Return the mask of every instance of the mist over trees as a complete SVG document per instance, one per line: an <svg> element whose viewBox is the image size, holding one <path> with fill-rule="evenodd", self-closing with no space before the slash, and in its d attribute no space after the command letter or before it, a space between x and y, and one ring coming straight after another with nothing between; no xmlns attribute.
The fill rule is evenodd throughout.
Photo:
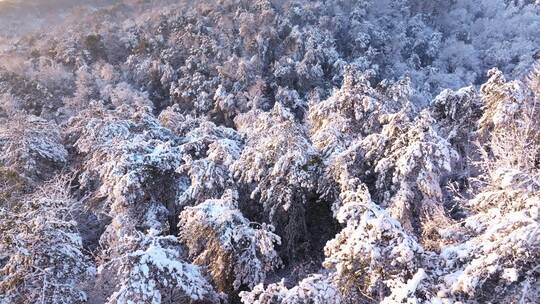
<svg viewBox="0 0 540 304"><path fill-rule="evenodd" d="M540 295L540 2L532 0L427 1L409 0L277 0L161 1L153 0L8 2L0 3L0 303L201 303L316 304L369 303L535 303Z"/></svg>

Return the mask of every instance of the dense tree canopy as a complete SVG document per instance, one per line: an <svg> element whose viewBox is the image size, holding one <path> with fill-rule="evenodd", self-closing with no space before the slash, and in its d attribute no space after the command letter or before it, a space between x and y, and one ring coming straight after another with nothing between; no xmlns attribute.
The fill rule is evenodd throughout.
<svg viewBox="0 0 540 304"><path fill-rule="evenodd" d="M0 304L23 303L242 303L277 304L406 303L535 303L540 295L540 2L531 0L428 1L408 0L245 0L191 1L156 0L44 1L37 4L26 1L0 1Z"/></svg>

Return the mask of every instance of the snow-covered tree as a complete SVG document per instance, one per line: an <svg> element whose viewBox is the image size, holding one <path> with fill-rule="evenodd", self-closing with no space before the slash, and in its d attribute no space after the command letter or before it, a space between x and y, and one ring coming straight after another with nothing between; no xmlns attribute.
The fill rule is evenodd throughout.
<svg viewBox="0 0 540 304"><path fill-rule="evenodd" d="M17 204L17 199L19 195L23 194L31 189L28 185L26 180L15 170L7 168L0 166L0 206L3 206L3 208L8 208L9 204Z"/></svg>
<svg viewBox="0 0 540 304"><path fill-rule="evenodd" d="M538 0L376 0L229 0L211 1L56 0L52 1L0 1L0 228L0 297L0 303L52 302L131 303L374 303L533 302L540 297L538 274L538 204L540 60L540 6ZM62 175L62 170L74 173L68 189L55 191L47 181ZM101 270L88 280L85 270L93 264ZM51 193L62 204L50 204Z"/></svg>
<svg viewBox="0 0 540 304"><path fill-rule="evenodd" d="M459 161L454 161L452 177L456 182L460 182L472 175L474 170L470 160L476 158L473 142L477 139L478 120L482 115L482 106L479 94L475 88L471 86L454 91L447 89L443 91L434 99L430 108L432 117L437 121L439 134L449 142L459 155Z"/></svg>
<svg viewBox="0 0 540 304"><path fill-rule="evenodd" d="M99 88L94 75L92 75L90 68L87 66L82 66L75 72L75 90L74 95L64 100L64 104L65 108L68 113L72 112L76 112L84 109L89 106L91 101L99 99Z"/></svg>
<svg viewBox="0 0 540 304"><path fill-rule="evenodd" d="M329 280L326 275L312 275L304 279L295 286L291 288L287 288L283 281L271 284L265 288L261 283L248 292L240 292L242 303L263 304L272 304L276 303L285 304L302 304L306 303L321 304L337 304L342 303L341 295L333 283Z"/></svg>
<svg viewBox="0 0 540 304"><path fill-rule="evenodd" d="M237 132L232 129L224 127L219 127L210 122L204 121L199 121L197 126L185 134L186 142L182 145L183 159L183 164L177 168L176 172L180 174L184 186L177 200L179 206L197 205L209 199L221 196L226 189L235 187L235 182L229 167L239 158L240 152L243 147L241 137Z"/></svg>
<svg viewBox="0 0 540 304"><path fill-rule="evenodd" d="M365 301L371 299L378 301L384 300L389 296L394 297L411 276L421 271L419 255L423 250L413 237L409 236L397 221L379 206L373 203L365 185L358 185L356 190L353 182L350 189L341 192L342 206L338 211L336 217L345 227L336 237L328 242L325 248L326 259L323 264L326 268L333 271L330 276L344 298L354 302ZM395 300L400 301L404 299L409 295L405 295L405 297Z"/></svg>
<svg viewBox="0 0 540 304"><path fill-rule="evenodd" d="M54 112L60 105L58 96L57 96L43 84L39 81L32 79L30 74L28 76L26 71L24 71L17 73L7 70L0 66L0 95L6 95L12 98L8 98L17 103L12 104L12 108L37 116L41 116L44 118L49 119L54 116ZM17 62L17 59L13 57L13 61Z"/></svg>
<svg viewBox="0 0 540 304"><path fill-rule="evenodd" d="M62 142L59 128L54 122L50 122L36 116L19 113L15 113L13 116L0 120L0 163L3 167L10 168L26 178L35 181L43 180L51 177L54 172L62 168L67 162L68 153Z"/></svg>
<svg viewBox="0 0 540 304"><path fill-rule="evenodd" d="M0 207L0 303L85 303L88 298L82 287L95 273L95 268L84 251L74 218L82 206L70 196L69 177L58 177L40 187L35 192L24 198L17 205L10 208L4 205Z"/></svg>
<svg viewBox="0 0 540 304"><path fill-rule="evenodd" d="M391 84L386 83L374 88L369 81L374 76L372 71L361 73L353 65L346 69L341 89L337 90L326 100L310 104L309 113L309 120L311 139L316 147L328 158L329 154L343 152L353 141L381 130L385 115L395 113L411 105L408 101L411 89L407 79Z"/></svg>
<svg viewBox="0 0 540 304"><path fill-rule="evenodd" d="M408 231L420 232L422 219L436 210L442 208L442 201L443 195L441 187L446 174L451 173L453 161L457 160L458 154L451 146L449 142L438 134L436 123L428 111L422 111L414 121L407 121L407 117L400 113L395 114L379 134L373 134L365 138L361 144L365 161L373 165L375 196L391 215L398 219Z"/></svg>
<svg viewBox="0 0 540 304"><path fill-rule="evenodd" d="M251 187L251 199L257 199L263 207L264 219L276 227L278 234L282 236L285 250L289 256L295 256L301 244L306 242L306 225L305 210L308 200L307 196L316 191L319 156L308 139L306 129L295 121L294 114L277 102L271 112L265 112L254 110L238 116L235 121L240 133L246 136L246 145L239 158L232 166L235 178Z"/></svg>
<svg viewBox="0 0 540 304"><path fill-rule="evenodd" d="M149 112L149 108L132 109L126 106L114 111L106 110L100 104L71 119L68 137L79 137L73 144L78 152L85 156L84 166L85 170L80 177L81 188L92 193L94 200L101 203L95 211L107 213L113 220L102 237L103 242L114 242L124 235L133 233L136 228L143 231L151 228L161 231L176 231L176 196L179 185L175 171L180 164L182 155L178 139L171 131L160 126L158 121Z"/></svg>
<svg viewBox="0 0 540 304"><path fill-rule="evenodd" d="M96 285L105 290L105 294L109 294L104 303L150 303L154 304L165 303L219 303L219 296L204 276L201 268L186 261L182 247L175 236L160 236L156 230L150 230L148 234L138 233L132 236L127 236L120 241L120 248L114 249L120 253L110 260L106 260L98 269ZM108 259L106 251L102 258Z"/></svg>
<svg viewBox="0 0 540 304"><path fill-rule="evenodd" d="M471 181L472 198L461 202L470 214L460 223L438 228L440 234L447 244L440 249L441 266L437 271L445 275L435 279L438 296L452 301L474 299L489 301L496 298L508 302L532 303L537 295L538 282L534 262L538 260L539 236L538 212L540 205L539 197L540 189L537 159L540 149L537 96L530 92L527 85L519 81L505 82L500 72L492 71L492 76L482 88L482 98L484 102L484 119L479 121L486 138L478 147L480 156L477 166L482 173ZM532 73L530 78L537 77Z"/></svg>
<svg viewBox="0 0 540 304"><path fill-rule="evenodd" d="M189 250L189 254L195 264L207 266L214 283L220 291L231 292L245 286L250 288L265 281L266 275L282 264L274 246L280 244L280 237L273 233L272 225L253 223L244 217L238 208L236 193L228 189L220 199L209 200L194 207L187 207L180 215L180 237Z"/></svg>

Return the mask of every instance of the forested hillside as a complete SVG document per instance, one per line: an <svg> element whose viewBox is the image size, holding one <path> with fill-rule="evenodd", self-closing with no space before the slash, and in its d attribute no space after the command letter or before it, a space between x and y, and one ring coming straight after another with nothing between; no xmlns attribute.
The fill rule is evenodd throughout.
<svg viewBox="0 0 540 304"><path fill-rule="evenodd" d="M0 304L45 303L63 304L216 303L300 304L411 303L537 303L540 293L540 2L532 0L226 0L20 1L8 0L0 3Z"/></svg>

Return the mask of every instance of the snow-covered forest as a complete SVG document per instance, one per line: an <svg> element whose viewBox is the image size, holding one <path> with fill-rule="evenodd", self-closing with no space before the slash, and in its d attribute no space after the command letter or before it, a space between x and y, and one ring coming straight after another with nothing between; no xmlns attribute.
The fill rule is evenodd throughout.
<svg viewBox="0 0 540 304"><path fill-rule="evenodd" d="M211 0L35 1L7 0L0 2L0 304L46 303L57 304L154 304L163 303L210 304L517 303L536 303L540 297L540 6L539 0Z"/></svg>

